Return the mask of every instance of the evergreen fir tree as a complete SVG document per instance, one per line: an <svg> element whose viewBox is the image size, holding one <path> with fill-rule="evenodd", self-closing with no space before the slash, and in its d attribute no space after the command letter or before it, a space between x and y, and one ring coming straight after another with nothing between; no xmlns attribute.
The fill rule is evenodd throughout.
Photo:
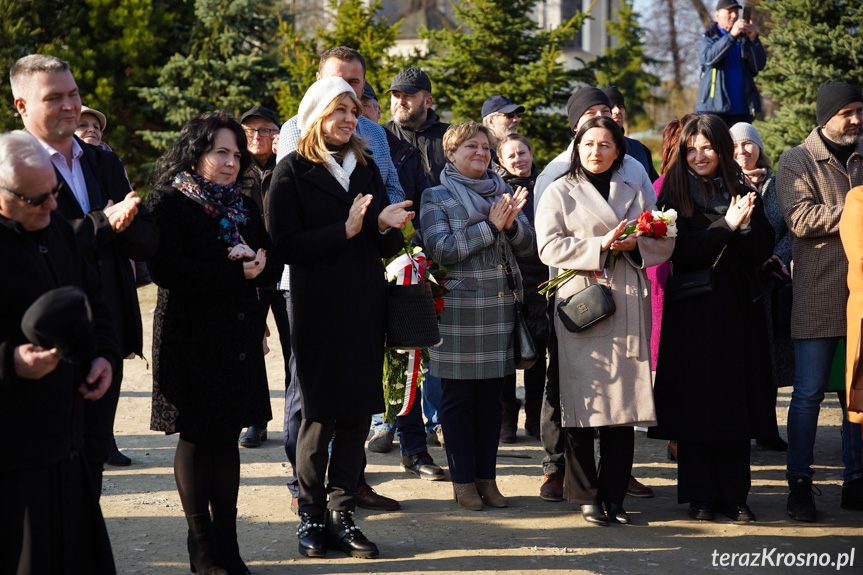
<svg viewBox="0 0 863 575"><path fill-rule="evenodd" d="M109 128L104 138L123 159L134 186L146 179L146 172L155 154L134 132L141 127L159 121L158 117L149 116L147 106L137 98L136 87L155 83L160 66L166 62L178 43L186 40L193 14L191 1L151 0L35 0L24 2L13 0L0 0L0 50L2 54L0 72L7 79L9 67L19 58L27 54L40 53L52 55L69 62L78 85L83 103L107 114ZM0 85L5 106L0 123L3 131L23 127L12 105L13 99L8 81Z"/></svg>
<svg viewBox="0 0 863 575"><path fill-rule="evenodd" d="M816 125L815 107L818 88L827 80L842 81L863 89L863 36L860 29L863 24L863 3L858 0L764 0L758 5L759 10L766 10L770 16L769 28L762 38L768 53L767 67L755 79L763 95L771 100L778 108L774 117L756 124L765 145L765 152L776 161L785 150L802 143Z"/></svg>
<svg viewBox="0 0 863 575"><path fill-rule="evenodd" d="M566 70L562 61L562 50L566 41L573 38L587 18L585 13L579 12L567 21L550 30L543 30L529 17L539 0L484 0L480 1L461 1L453 3L454 19L461 24L457 27L440 30L421 29L420 36L428 39L430 55L420 67L431 77L436 110L449 110L455 122L472 118L478 120L483 102L492 95L501 94L526 108L518 129L532 140L537 164L545 163L566 147L569 137L566 118L562 114L549 112L564 105L577 81L593 83L593 72L586 66L578 71Z"/></svg>
<svg viewBox="0 0 863 575"><path fill-rule="evenodd" d="M635 10L631 0L621 0L620 8L616 11L617 21L608 20L607 25L609 34L617 38L617 45L606 49L606 53L594 59L591 63L595 70L598 86L615 85L625 97L628 123L635 124L646 117L645 103L653 97L650 88L660 86L660 79L655 75L647 71L645 67L657 65L659 61L647 55L643 39L644 29L640 27L638 21L639 15Z"/></svg>
<svg viewBox="0 0 863 575"><path fill-rule="evenodd" d="M145 140L156 148L165 149L173 143L181 126L189 120L207 111L225 109L237 116L257 103L274 109L278 66L275 56L278 45L277 31L279 15L276 0L195 0L195 24L192 30L188 51L174 54L161 70L156 87L141 88L140 95L156 112L161 114L173 131L146 130L141 132Z"/></svg>
<svg viewBox="0 0 863 575"><path fill-rule="evenodd" d="M294 116L307 89L316 80L320 54L331 47L344 46L356 49L363 57L366 63L366 78L381 99L393 76L406 65L406 59L386 53L393 46L398 35L401 21L393 22L379 14L382 6L381 0L328 0L328 15L332 20L332 26L327 26L326 20L320 21L310 37L302 30L297 30L293 20L284 20L280 25L283 58L281 64L287 78L279 82L278 101L280 114L286 119Z"/></svg>

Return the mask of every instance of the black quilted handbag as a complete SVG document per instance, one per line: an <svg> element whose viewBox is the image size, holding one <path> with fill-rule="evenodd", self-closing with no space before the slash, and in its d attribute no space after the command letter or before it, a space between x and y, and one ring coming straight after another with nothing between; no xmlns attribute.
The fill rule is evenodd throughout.
<svg viewBox="0 0 863 575"><path fill-rule="evenodd" d="M387 347L393 349L421 349L437 345L441 340L431 287L429 282L419 284L399 285L391 283L387 284L387 310L386 343Z"/></svg>

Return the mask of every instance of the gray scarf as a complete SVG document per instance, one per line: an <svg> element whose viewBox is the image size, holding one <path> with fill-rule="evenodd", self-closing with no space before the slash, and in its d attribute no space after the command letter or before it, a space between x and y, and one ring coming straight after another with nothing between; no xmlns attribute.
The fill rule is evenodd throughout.
<svg viewBox="0 0 863 575"><path fill-rule="evenodd" d="M493 202L498 202L504 193L512 193L511 189L495 171L487 170L481 179L473 179L461 174L452 163L447 163L441 174L441 183L462 205L468 213L467 227L487 220ZM496 266L510 261L514 267L515 261L509 243L505 238L504 230L500 230L492 249L486 249L481 252L482 261L489 266Z"/></svg>

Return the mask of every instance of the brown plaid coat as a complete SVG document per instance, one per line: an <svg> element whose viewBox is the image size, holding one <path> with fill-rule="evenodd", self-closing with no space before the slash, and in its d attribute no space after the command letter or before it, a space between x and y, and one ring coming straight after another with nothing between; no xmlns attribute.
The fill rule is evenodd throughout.
<svg viewBox="0 0 863 575"><path fill-rule="evenodd" d="M848 265L839 234L839 224L847 193L852 187L863 185L863 142L858 143L857 149L848 161L847 168L841 165L825 146L816 128L809 134L804 143L784 153L780 159L776 183L777 196L781 209L792 235L793 278L792 339L803 339L829 337L844 337L846 333L846 304L848 293L846 281Z"/></svg>

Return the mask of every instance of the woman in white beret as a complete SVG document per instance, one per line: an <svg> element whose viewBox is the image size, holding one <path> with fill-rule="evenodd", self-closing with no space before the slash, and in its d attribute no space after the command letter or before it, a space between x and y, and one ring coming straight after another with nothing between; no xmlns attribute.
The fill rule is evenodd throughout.
<svg viewBox="0 0 863 575"><path fill-rule="evenodd" d="M301 136L296 150L283 159L276 168L268 196L268 221L270 233L285 262L290 265L290 288L292 296L292 332L302 399L302 420L297 443L297 475L299 482L299 552L309 557L324 557L327 548L338 548L352 557L376 558L378 550L352 522L356 492L371 415L384 411L382 381L386 288L382 259L396 254L404 243L400 230L414 214L406 210L411 201L390 205L381 177L362 138L354 130L364 107L349 84L340 77L328 77L315 82L306 93L297 112ZM332 451L327 450L332 437Z"/></svg>

